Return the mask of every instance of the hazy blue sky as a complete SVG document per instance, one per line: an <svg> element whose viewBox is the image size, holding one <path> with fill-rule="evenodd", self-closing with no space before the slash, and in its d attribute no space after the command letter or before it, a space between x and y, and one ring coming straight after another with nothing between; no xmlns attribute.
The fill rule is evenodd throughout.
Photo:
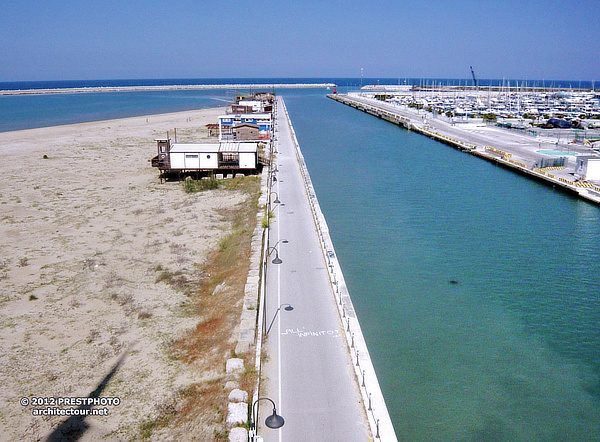
<svg viewBox="0 0 600 442"><path fill-rule="evenodd" d="M148 0L2 0L0 11L1 38L0 43L0 81L86 79L252 77L359 77L363 67L365 77L469 78L471 64L480 78L600 80L600 0L549 1L427 0L375 1L294 0L220 1L208 2L185 0L158 1Z"/></svg>

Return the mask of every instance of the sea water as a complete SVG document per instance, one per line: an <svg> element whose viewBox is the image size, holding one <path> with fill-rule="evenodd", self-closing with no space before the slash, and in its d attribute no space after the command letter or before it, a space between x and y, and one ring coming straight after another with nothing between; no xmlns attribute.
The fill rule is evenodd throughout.
<svg viewBox="0 0 600 442"><path fill-rule="evenodd" d="M332 236L398 437L409 441L454 440L600 440L600 271L600 208L326 98L324 90L276 90L284 97ZM225 104L237 91L166 91L0 97L0 131L190 109Z"/></svg>
<svg viewBox="0 0 600 442"><path fill-rule="evenodd" d="M410 441L453 440L516 440L527 441L600 440L600 208L394 125L328 99L321 94L289 95L286 102L344 273L398 437Z"/></svg>

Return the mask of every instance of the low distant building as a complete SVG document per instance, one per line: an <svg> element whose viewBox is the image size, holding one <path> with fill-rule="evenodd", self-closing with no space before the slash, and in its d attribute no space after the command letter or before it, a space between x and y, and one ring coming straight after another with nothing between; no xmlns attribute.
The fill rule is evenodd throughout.
<svg viewBox="0 0 600 442"><path fill-rule="evenodd" d="M252 95L236 95L235 102L230 108L229 113L269 113L273 111L274 94L267 92L259 92Z"/></svg>
<svg viewBox="0 0 600 442"><path fill-rule="evenodd" d="M208 123L210 124L206 124L206 129L207 127L209 137L218 137L219 133L219 124L215 123Z"/></svg>
<svg viewBox="0 0 600 442"><path fill-rule="evenodd" d="M219 141L236 140L236 128L245 125L252 125L258 127L258 132L256 140L268 140L271 138L272 122L272 113L254 113L250 114L231 114L219 116ZM241 131L247 134L247 132Z"/></svg>
<svg viewBox="0 0 600 442"><path fill-rule="evenodd" d="M259 126L256 124L247 123L243 123L233 128L234 139L238 141L258 140L260 139Z"/></svg>
<svg viewBox="0 0 600 442"><path fill-rule="evenodd" d="M210 136L218 136L218 142L197 144L193 143L172 143L167 132L167 138L156 140L158 153L151 161L153 167L157 167L162 173L161 177L170 174L186 174L194 171L197 175L209 173L242 173L246 174L259 172L263 166L269 163L267 155L271 148L272 130L273 124L272 107L274 100L274 94L265 92L247 96L237 95L232 108L236 113L219 116L218 123L205 125Z"/></svg>
<svg viewBox="0 0 600 442"><path fill-rule="evenodd" d="M229 113L234 114L248 113L252 113L254 111L253 110L252 106L243 105L239 104L235 104L230 106Z"/></svg>
<svg viewBox="0 0 600 442"><path fill-rule="evenodd" d="M264 156L266 147L265 143L237 141L198 144L172 143L170 139L157 139L158 155L152 159L152 166L157 168L163 173L208 172L254 173L260 170L267 160Z"/></svg>
<svg viewBox="0 0 600 442"><path fill-rule="evenodd" d="M591 181L600 181L600 157L594 156L578 156L576 159L575 174L586 180Z"/></svg>

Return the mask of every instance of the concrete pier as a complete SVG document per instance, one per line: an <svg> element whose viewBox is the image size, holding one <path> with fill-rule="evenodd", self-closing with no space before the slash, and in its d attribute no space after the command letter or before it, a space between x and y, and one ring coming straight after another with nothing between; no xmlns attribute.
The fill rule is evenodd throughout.
<svg viewBox="0 0 600 442"><path fill-rule="evenodd" d="M600 206L600 184L576 179L574 175L575 167L575 155L590 155L590 150L582 146L563 146L565 154L570 159L564 168L540 168L535 166L544 155L536 152L544 147L548 149L556 145L527 135L479 123L460 123L452 124L425 112L402 108L377 100L363 97L338 94L328 94L329 98L423 135L536 180Z"/></svg>
<svg viewBox="0 0 600 442"><path fill-rule="evenodd" d="M262 424L271 411L267 403L259 411L257 440L267 441L396 441L396 436L342 272L302 154L282 98L278 96L276 108L275 160L270 173L270 210L272 214L265 246L265 282L263 331L259 333L266 358L261 369L262 384L258 396L267 396L277 404L277 412L285 418L285 425L278 430L269 429Z"/></svg>

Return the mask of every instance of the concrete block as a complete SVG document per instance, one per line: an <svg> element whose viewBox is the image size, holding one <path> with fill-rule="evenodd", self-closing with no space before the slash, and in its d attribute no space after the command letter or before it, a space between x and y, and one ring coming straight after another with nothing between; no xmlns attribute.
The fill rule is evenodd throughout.
<svg viewBox="0 0 600 442"><path fill-rule="evenodd" d="M228 439L229 442L248 442L248 432L245 428L239 427L234 427L236 428L232 428L229 434Z"/></svg>
<svg viewBox="0 0 600 442"><path fill-rule="evenodd" d="M246 391L239 389L235 389L230 392L228 398L230 403L231 402L247 402L248 400L248 394Z"/></svg>
<svg viewBox="0 0 600 442"><path fill-rule="evenodd" d="M255 269L260 269L261 267L261 255L260 251L257 251L257 253L252 253L250 256L250 268Z"/></svg>
<svg viewBox="0 0 600 442"><path fill-rule="evenodd" d="M236 343L235 352L236 354L241 355L249 353L251 348L251 344L249 341L243 340L239 340L237 344Z"/></svg>
<svg viewBox="0 0 600 442"><path fill-rule="evenodd" d="M254 310L254 312L257 308L257 301L256 296L247 296L244 298L243 309L246 310Z"/></svg>
<svg viewBox="0 0 600 442"><path fill-rule="evenodd" d="M258 295L258 284L253 283L249 283L247 282L244 289L244 296L247 297L257 297Z"/></svg>
<svg viewBox="0 0 600 442"><path fill-rule="evenodd" d="M250 328L244 328L240 327L240 330L238 336L238 341L240 342L244 341L242 342L254 343L255 334L255 330L254 327Z"/></svg>
<svg viewBox="0 0 600 442"><path fill-rule="evenodd" d="M231 391L231 390L239 388L239 383L235 381L227 381L225 385L225 390L227 390Z"/></svg>
<svg viewBox="0 0 600 442"><path fill-rule="evenodd" d="M248 419L248 403L228 403L228 413L226 423L231 425L242 424L246 423Z"/></svg>
<svg viewBox="0 0 600 442"><path fill-rule="evenodd" d="M239 358L231 358L227 360L226 365L226 373L228 374L239 373L243 371L244 369L244 363L243 359Z"/></svg>
<svg viewBox="0 0 600 442"><path fill-rule="evenodd" d="M242 311L241 316L241 324L248 323L250 327L246 326L245 328L253 328L255 327L257 321L257 317L258 313L257 310L246 309Z"/></svg>

